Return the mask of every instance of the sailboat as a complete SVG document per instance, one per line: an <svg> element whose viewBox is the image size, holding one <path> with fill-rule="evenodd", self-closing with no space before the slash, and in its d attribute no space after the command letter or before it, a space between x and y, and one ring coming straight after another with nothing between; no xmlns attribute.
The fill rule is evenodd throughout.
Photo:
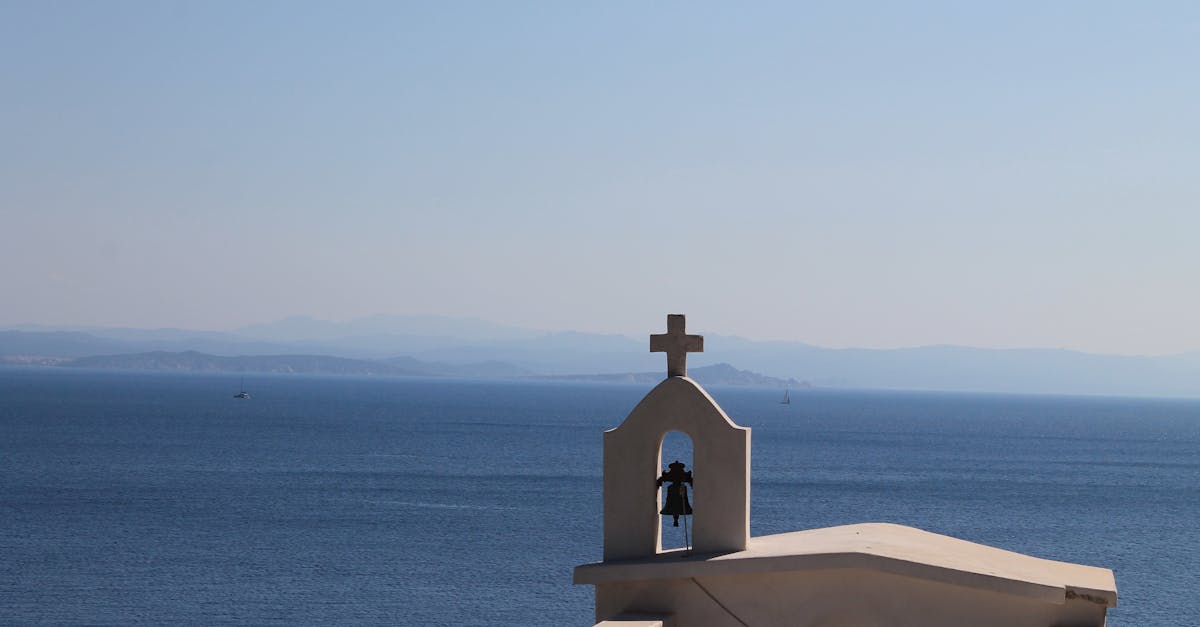
<svg viewBox="0 0 1200 627"><path fill-rule="evenodd" d="M240 391L234 395L234 398L243 399L249 399L250 397L249 393L245 391L244 386L244 376L241 380Z"/></svg>
<svg viewBox="0 0 1200 627"><path fill-rule="evenodd" d="M790 404L790 389L785 387L785 394L783 398L780 402L780 404Z"/></svg>

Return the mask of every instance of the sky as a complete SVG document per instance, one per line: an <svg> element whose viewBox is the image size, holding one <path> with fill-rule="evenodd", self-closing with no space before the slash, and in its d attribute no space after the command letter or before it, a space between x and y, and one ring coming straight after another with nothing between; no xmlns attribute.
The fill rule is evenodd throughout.
<svg viewBox="0 0 1200 627"><path fill-rule="evenodd" d="M643 335L661 331L665 313L687 313L690 328L754 339L796 340L829 347L889 347L952 344L986 347L1060 347L1099 353L1163 354L1200 350L1200 179L1197 168L1200 139L1200 4L1189 2L425 2L0 2L0 323L227 329L299 315L338 321L383 313L475 317L529 328Z"/></svg>

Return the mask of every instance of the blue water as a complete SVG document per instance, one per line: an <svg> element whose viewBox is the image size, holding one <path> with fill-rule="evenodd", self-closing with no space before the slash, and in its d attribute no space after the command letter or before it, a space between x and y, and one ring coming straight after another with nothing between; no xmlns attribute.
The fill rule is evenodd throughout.
<svg viewBox="0 0 1200 627"><path fill-rule="evenodd" d="M486 625L591 624L592 589L570 585L572 566L598 559L601 553L600 432L619 423L649 388L645 386L266 376L246 379L252 400L236 401L237 377L92 372L46 369L0 369L0 623L173 623ZM1053 559L1106 566L1116 570L1121 605L1110 611L1110 625L1198 625L1200 617L1200 401L830 391L797 392L786 407L774 390L710 388L732 419L753 428L752 529L756 535L864 521L891 521Z"/></svg>

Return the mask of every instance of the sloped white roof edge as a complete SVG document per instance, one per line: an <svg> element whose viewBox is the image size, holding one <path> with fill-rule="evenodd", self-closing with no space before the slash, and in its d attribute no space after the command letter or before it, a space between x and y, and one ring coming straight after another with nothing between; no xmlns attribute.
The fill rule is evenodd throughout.
<svg viewBox="0 0 1200 627"><path fill-rule="evenodd" d="M574 584L600 584L633 581L837 569L863 569L1024 597L1059 605L1074 597L1113 608L1118 603L1114 573L1105 568L1047 560L900 525L885 523L863 523L750 538L748 550L722 554L684 555L682 550L669 551L648 558L594 563L580 566L574 570Z"/></svg>

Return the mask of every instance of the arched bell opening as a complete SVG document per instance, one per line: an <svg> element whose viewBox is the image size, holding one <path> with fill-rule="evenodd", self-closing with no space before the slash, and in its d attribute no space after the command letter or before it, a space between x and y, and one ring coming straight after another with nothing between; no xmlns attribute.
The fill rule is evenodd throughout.
<svg viewBox="0 0 1200 627"><path fill-rule="evenodd" d="M674 460L664 457L678 451L680 457L688 457L679 444L690 441L696 466L694 477L695 499L689 499L696 515L680 519L688 521L693 550L702 554L745 550L749 541L750 429L734 424L698 384L685 377L669 377L653 389L618 427L604 432L604 560L636 559L654 555L662 550L664 482L656 481ZM678 529L670 526L667 545L677 545ZM665 437L673 431L683 433Z"/></svg>
<svg viewBox="0 0 1200 627"><path fill-rule="evenodd" d="M678 431L671 431L664 434L659 449L659 470L665 474L659 476L662 484L659 489L658 504L661 519L660 526L660 551L681 548L689 548L694 545L692 517L690 513L694 506L693 485L691 481L694 457L694 448L692 439L685 433ZM683 464L682 471L685 475L671 466L676 462ZM671 481L686 476L688 480L678 481Z"/></svg>

